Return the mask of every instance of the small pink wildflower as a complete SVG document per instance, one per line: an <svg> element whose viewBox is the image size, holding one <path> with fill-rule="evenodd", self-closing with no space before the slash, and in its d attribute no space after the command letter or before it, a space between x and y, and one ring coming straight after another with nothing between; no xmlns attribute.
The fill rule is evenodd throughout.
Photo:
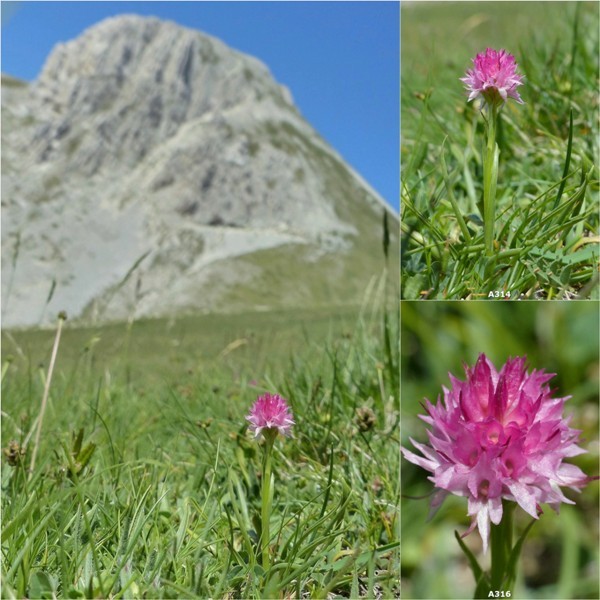
<svg viewBox="0 0 600 600"><path fill-rule="evenodd" d="M436 511L449 493L468 497L468 514L473 519L466 535L477 525L486 552L490 531L490 523L499 524L503 514L502 499L517 502L528 514L537 519L541 503L547 503L557 512L561 502L575 504L563 495L560 486L566 486L577 491L589 482L589 478L576 466L563 463L564 459L585 453L577 444L580 432L569 427L570 418L563 418L563 405L569 397L553 398L547 382L555 375L536 370L527 374L525 357L509 358L499 373L486 355L481 353L474 368L465 367L467 381L461 381L449 374L453 389L443 388L445 402L434 405L425 400L426 416L419 417L433 428L428 432L430 445L410 441L424 456L423 458L402 447L402 452L407 460L431 472L430 480L439 488L431 503L432 511Z"/></svg>
<svg viewBox="0 0 600 600"><path fill-rule="evenodd" d="M250 428L253 432L255 437L259 437L264 430L275 430L284 435L289 435L291 427L294 423L290 407L288 406L287 401L277 394L272 395L268 393L259 396L253 405L250 412L246 418L250 423Z"/></svg>
<svg viewBox="0 0 600 600"><path fill-rule="evenodd" d="M467 70L466 77L459 79L464 83L469 94L468 102L482 95L486 103L499 105L504 103L509 96L521 104L524 103L516 88L523 84L523 76L517 73L517 66L514 56L503 50L497 51L488 47L485 52L478 54L473 60L474 68Z"/></svg>

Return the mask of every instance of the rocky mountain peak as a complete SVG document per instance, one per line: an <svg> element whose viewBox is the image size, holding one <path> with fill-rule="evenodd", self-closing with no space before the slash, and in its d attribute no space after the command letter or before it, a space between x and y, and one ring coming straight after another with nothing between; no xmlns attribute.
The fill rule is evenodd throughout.
<svg viewBox="0 0 600 600"><path fill-rule="evenodd" d="M286 89L277 83L262 62L230 49L220 41L202 33L153 18L126 15L105 20L71 41L56 46L37 80L29 85L4 75L2 81L2 315L4 326L44 324L61 309L86 322L187 312L359 301L379 259L383 202L301 116ZM310 281L300 282L296 275L309 269ZM260 292L269 288L277 288L277 294Z"/></svg>
<svg viewBox="0 0 600 600"><path fill-rule="evenodd" d="M79 147L79 152L87 156L87 175L94 175L101 167L133 166L155 146L175 135L183 124L210 115L214 118L220 113L239 105L264 101L293 106L289 92L274 81L268 70L260 61L231 50L218 40L196 31L154 18L126 15L108 19L84 32L79 38L57 46L50 56L32 90L41 115L54 125L41 131L39 136L41 159L48 160L53 148L53 142L68 137L74 121L91 120L104 142L101 148ZM119 153L112 152L116 146Z"/></svg>

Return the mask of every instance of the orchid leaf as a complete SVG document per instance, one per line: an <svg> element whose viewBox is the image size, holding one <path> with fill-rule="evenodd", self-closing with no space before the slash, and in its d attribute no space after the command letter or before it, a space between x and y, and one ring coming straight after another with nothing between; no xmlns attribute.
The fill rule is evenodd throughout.
<svg viewBox="0 0 600 600"><path fill-rule="evenodd" d="M522 533L519 539L513 548L508 561L505 575L506 589L511 589L516 579L516 574L517 564L525 539L536 520L532 520Z"/></svg>
<svg viewBox="0 0 600 600"><path fill-rule="evenodd" d="M473 573L475 579L478 583L477 587L479 588L479 585L482 578L486 578L485 574L483 570L478 563L474 555L469 549L463 541L457 531L455 531L455 536L460 546L466 557L469 562L470 567Z"/></svg>
<svg viewBox="0 0 600 600"><path fill-rule="evenodd" d="M474 595L474 599L484 599L488 597L491 586L490 580L486 573L482 573L477 583Z"/></svg>

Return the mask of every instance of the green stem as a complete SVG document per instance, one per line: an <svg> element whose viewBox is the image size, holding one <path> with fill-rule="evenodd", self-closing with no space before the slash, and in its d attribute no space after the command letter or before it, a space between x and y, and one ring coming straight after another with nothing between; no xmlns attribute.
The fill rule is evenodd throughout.
<svg viewBox="0 0 600 600"><path fill-rule="evenodd" d="M494 251L494 233L495 211L496 187L497 183L499 151L496 141L496 130L498 111L498 105L491 103L489 107L488 130L488 135L487 144L484 157L484 236L486 252L486 256L492 256Z"/></svg>
<svg viewBox="0 0 600 600"><path fill-rule="evenodd" d="M269 550L270 530L269 526L272 500L273 495L272 480L271 457L275 437L267 434L271 432L265 432L265 449L263 467L262 494L262 502L261 523L262 531L261 535L262 547L262 565L265 572L268 571L270 563Z"/></svg>
<svg viewBox="0 0 600 600"><path fill-rule="evenodd" d="M491 524L491 571L490 583L492 591L506 591L502 587L506 577L509 558L512 550L512 542L513 522L512 515L514 506L510 506L503 502L503 516L501 522L497 525Z"/></svg>

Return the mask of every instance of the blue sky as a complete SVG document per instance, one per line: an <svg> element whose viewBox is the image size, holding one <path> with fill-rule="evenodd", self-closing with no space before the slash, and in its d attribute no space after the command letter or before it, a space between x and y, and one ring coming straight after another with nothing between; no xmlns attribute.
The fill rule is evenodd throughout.
<svg viewBox="0 0 600 600"><path fill-rule="evenodd" d="M6 2L2 1L2 72L30 81L37 76L55 43L75 38L86 28L109 16L126 13L158 16L213 35L235 49L257 57L269 67L276 80L289 88L301 113L338 152L397 210L399 185L399 2L222 2Z"/></svg>

